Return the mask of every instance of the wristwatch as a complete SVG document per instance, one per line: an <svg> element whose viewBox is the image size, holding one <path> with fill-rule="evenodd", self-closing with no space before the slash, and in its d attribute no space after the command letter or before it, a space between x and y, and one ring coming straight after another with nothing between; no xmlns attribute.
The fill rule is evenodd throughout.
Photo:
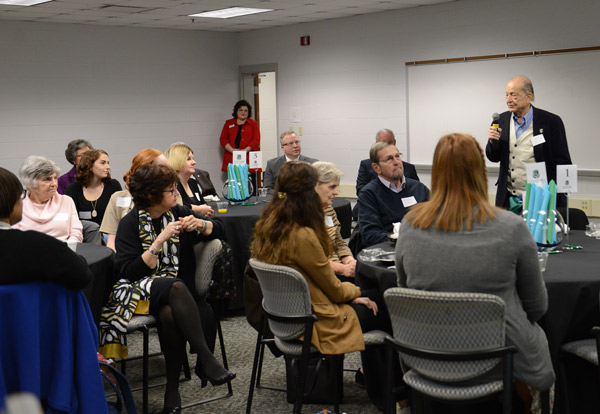
<svg viewBox="0 0 600 414"><path fill-rule="evenodd" d="M149 253L155 256L158 256L159 255L159 251L155 250L152 245L151 245L148 250Z"/></svg>

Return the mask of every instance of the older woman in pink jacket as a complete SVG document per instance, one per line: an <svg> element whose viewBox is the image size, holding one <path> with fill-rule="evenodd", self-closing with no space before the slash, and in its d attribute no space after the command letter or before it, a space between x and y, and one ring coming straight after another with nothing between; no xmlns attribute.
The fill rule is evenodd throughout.
<svg viewBox="0 0 600 414"><path fill-rule="evenodd" d="M60 170L56 163L44 157L32 155L28 157L20 168L19 174L22 181L27 190L27 194L23 201L23 216L21 221L12 227L22 230L33 230L48 234L62 241L83 241L82 225L79 219L73 200L68 196L57 194L57 178Z"/></svg>

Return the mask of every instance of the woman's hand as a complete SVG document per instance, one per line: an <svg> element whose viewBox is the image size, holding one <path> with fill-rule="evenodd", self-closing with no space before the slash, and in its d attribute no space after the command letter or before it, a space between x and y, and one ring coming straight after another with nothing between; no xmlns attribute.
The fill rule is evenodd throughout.
<svg viewBox="0 0 600 414"><path fill-rule="evenodd" d="M214 217L214 211L212 207L206 204L202 204L204 205L193 205L192 207L194 212L198 213L202 215L210 218Z"/></svg>
<svg viewBox="0 0 600 414"><path fill-rule="evenodd" d="M168 224L156 238L155 243L160 246L161 245L172 237L173 235L180 234L183 230L181 223L178 221L173 221Z"/></svg>
<svg viewBox="0 0 600 414"><path fill-rule="evenodd" d="M343 270L341 274L342 276L351 277L355 277L355 274L356 260L354 259L347 261L343 263Z"/></svg>
<svg viewBox="0 0 600 414"><path fill-rule="evenodd" d="M366 297L359 297L352 300L353 305L354 304L361 304L372 310L375 316L376 316L378 312L378 308L376 303L370 299Z"/></svg>

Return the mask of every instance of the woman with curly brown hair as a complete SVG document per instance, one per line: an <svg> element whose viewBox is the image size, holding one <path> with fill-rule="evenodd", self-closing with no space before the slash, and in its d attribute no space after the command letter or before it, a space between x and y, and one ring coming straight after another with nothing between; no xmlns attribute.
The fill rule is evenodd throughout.
<svg viewBox="0 0 600 414"><path fill-rule="evenodd" d="M110 173L110 166L108 154L102 150L89 150L83 154L77 166L77 181L69 186L66 191L66 195L70 196L75 203L79 216L80 220L87 220L92 221L100 225L110 198L113 193L121 190L121 186L119 182L111 178Z"/></svg>
<svg viewBox="0 0 600 414"><path fill-rule="evenodd" d="M174 414L181 412L181 400L178 388L180 374L186 351L186 341L190 343L192 349L198 356L195 371L199 378L214 385L221 385L234 379L235 375L223 367L215 358L207 344L197 303L194 299L196 262L193 248L196 243L221 237L223 233L220 222L195 217L189 208L177 204L178 191L176 185L178 178L174 170L167 165L151 164L139 168L130 178L129 187L135 206L119 223L116 241L116 270L121 278L114 287L107 306L103 310L100 324L101 334L101 353L108 358L127 358L126 340L120 333L125 332L130 319L134 313L154 315L158 322L159 339L165 356L167 379L164 403L164 413Z"/></svg>

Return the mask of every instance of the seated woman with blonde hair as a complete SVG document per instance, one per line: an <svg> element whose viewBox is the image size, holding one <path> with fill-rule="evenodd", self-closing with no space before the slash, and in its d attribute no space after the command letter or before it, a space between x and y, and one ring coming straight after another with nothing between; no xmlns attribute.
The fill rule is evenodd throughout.
<svg viewBox="0 0 600 414"><path fill-rule="evenodd" d="M326 230L332 243L333 251L329 259L332 268L340 280L345 281L351 281L355 274L356 261L352 254L351 250L341 236L341 225L338 219L332 204L335 198L339 193L338 189L342 172L335 164L329 162L319 161L312 164L319 174L318 184L315 190L319 196L324 212Z"/></svg>
<svg viewBox="0 0 600 414"><path fill-rule="evenodd" d="M195 168L196 164L192 149L184 143L174 143L165 151L165 155L168 160L171 167L177 172L179 180L177 186L179 192L181 196L184 206L191 208L194 212L203 216L210 217L214 217L214 212L211 206L207 205L203 197L203 192L195 176L196 170Z"/></svg>
<svg viewBox="0 0 600 414"><path fill-rule="evenodd" d="M537 322L547 310L548 298L538 261L536 244L522 218L510 212L493 207L488 202L488 182L483 152L476 139L469 135L456 133L442 137L436 147L433 160L431 196L430 201L417 204L404 218L396 245L396 266L399 286L429 291L489 293L501 297L505 303L506 331L506 345L514 345L517 349L514 359L514 377L518 380L515 386L529 413L534 399L539 405L540 391L550 391L555 379L545 334Z"/></svg>
<svg viewBox="0 0 600 414"><path fill-rule="evenodd" d="M57 179L60 169L56 163L42 156L31 155L27 158L20 168L19 173L21 179L27 190L26 196L23 201L22 219L12 227L21 230L33 230L48 234L62 241L83 241L82 225L79 219L75 205L71 198L57 193L58 183Z"/></svg>

